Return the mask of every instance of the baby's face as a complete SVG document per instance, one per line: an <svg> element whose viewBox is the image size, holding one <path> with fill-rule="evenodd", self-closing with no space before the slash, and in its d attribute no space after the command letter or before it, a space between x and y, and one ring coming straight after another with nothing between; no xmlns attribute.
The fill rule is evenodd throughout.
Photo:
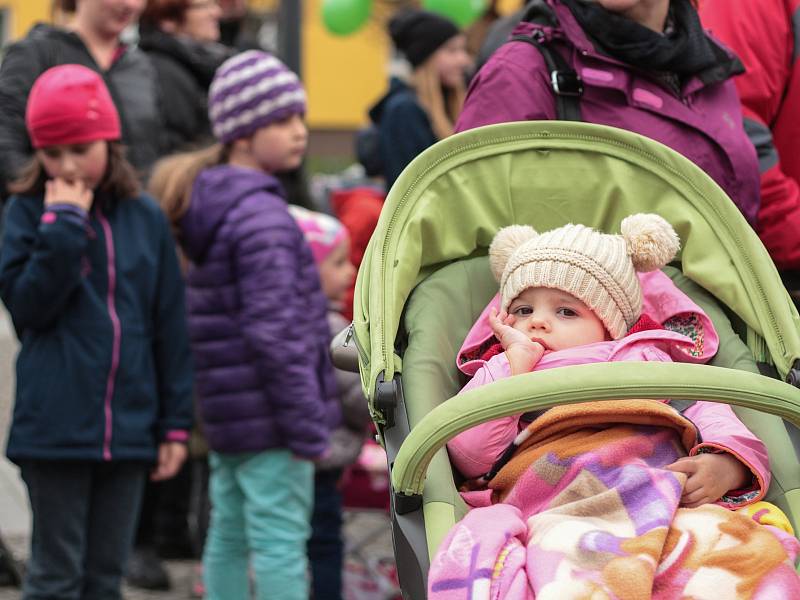
<svg viewBox="0 0 800 600"><path fill-rule="evenodd" d="M540 287L533 287L527 289L514 299L509 307L508 314L515 316L514 328L526 334L530 339L543 345L546 350L555 351L603 341L610 339L600 318L580 300L562 290Z"/></svg>

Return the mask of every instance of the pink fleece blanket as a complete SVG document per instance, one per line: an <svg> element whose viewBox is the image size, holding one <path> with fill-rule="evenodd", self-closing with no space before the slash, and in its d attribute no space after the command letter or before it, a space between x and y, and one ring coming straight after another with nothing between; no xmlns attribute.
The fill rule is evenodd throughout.
<svg viewBox="0 0 800 600"><path fill-rule="evenodd" d="M714 600L800 598L800 580L792 567L800 546L795 538L775 528L761 525L748 516L712 504L694 509L678 508L685 476L663 468L685 454L697 435L692 423L659 402L633 400L583 404L554 408L529 426L531 436L505 467L489 482L489 490L471 492L489 503L470 512L447 535L432 562L429 577L429 600L529 599L657 600Z"/></svg>

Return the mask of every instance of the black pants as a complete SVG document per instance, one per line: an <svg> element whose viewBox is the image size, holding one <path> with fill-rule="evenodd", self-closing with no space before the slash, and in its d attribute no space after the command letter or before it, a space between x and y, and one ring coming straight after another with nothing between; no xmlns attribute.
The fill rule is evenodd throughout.
<svg viewBox="0 0 800 600"><path fill-rule="evenodd" d="M49 461L26 461L21 466L22 477L28 489L33 517L31 552L23 588L23 600L119 600L121 580L133 540L142 491L148 469L144 463L113 462L109 463Z"/></svg>
<svg viewBox="0 0 800 600"><path fill-rule="evenodd" d="M338 485L342 472L338 470L316 471L315 478L314 505L312 516L312 533L308 543L308 555L311 568L313 596L314 600L342 600L343 547L342 532L342 498Z"/></svg>
<svg viewBox="0 0 800 600"><path fill-rule="evenodd" d="M156 547L180 540L188 540L188 519L192 481L190 463L186 460L174 478L160 482L147 481L143 494L140 518L135 540L137 546L149 546Z"/></svg>
<svg viewBox="0 0 800 600"><path fill-rule="evenodd" d="M208 485L209 471L207 458L188 459L173 479L155 483L148 481L145 486L139 523L135 539L135 547L153 547L161 554L174 558L177 552L182 559L187 552L197 557L201 557L209 520L210 504L208 498Z"/></svg>

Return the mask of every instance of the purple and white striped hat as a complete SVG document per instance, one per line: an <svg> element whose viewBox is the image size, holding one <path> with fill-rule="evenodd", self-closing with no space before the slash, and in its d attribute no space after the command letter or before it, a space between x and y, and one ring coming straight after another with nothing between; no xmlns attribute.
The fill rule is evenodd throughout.
<svg viewBox="0 0 800 600"><path fill-rule="evenodd" d="M224 62L217 70L209 90L208 111L214 135L223 144L250 136L259 129L294 114L304 114L306 110L306 93L297 75L278 59L262 51L252 50L237 55Z"/></svg>

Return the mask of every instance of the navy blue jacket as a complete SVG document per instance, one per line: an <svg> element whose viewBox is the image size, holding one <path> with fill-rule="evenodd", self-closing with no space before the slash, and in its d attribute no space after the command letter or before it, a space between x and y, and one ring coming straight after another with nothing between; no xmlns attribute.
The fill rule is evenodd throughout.
<svg viewBox="0 0 800 600"><path fill-rule="evenodd" d="M64 205L45 212L42 197L11 197L6 209L0 257L0 295L9 311L22 346L17 361L16 401L7 451L9 459L84 460L155 460L157 444L166 439L183 439L192 422L192 372L185 315L183 283L171 234L165 217L151 198L144 196L110 204L97 199L90 215Z"/></svg>
<svg viewBox="0 0 800 600"><path fill-rule="evenodd" d="M434 133L428 116L420 104L414 90L398 78L391 78L389 91L369 112L370 117L380 132L380 152L387 191L406 166L420 153L438 141Z"/></svg>

